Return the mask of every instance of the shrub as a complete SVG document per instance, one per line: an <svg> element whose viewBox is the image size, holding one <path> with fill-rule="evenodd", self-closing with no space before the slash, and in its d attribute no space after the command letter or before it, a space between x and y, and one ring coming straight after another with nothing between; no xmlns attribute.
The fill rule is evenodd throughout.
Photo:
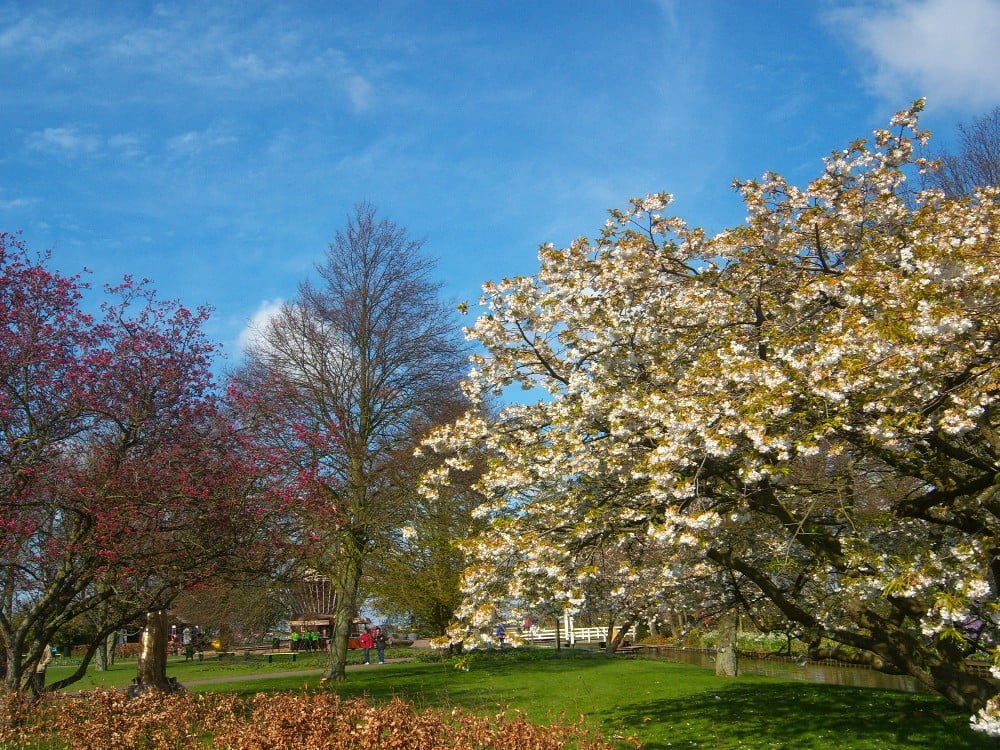
<svg viewBox="0 0 1000 750"><path fill-rule="evenodd" d="M124 644L119 644L115 646L115 654L116 658L133 659L139 656L141 649L141 643L126 643ZM71 656L75 658L82 658L88 649L88 645L76 645L71 648Z"/></svg>
<svg viewBox="0 0 1000 750"><path fill-rule="evenodd" d="M0 748L32 748L47 744L83 750L182 750L211 747L223 750L307 749L312 750L449 750L517 748L527 750L553 750L569 746L587 750L605 750L613 747L580 725L542 726L530 723L517 711L483 718L458 709L448 712L432 709L420 711L398 698L381 707L359 699L346 701L331 692L258 694L248 701L233 695L173 695L151 692L130 700L120 691L97 690L78 697L34 702L14 695L0 696L0 709L9 722L0 726Z"/></svg>

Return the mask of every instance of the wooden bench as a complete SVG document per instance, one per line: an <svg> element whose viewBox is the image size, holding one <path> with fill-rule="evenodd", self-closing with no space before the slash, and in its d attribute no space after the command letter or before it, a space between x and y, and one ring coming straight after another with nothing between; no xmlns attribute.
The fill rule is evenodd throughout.
<svg viewBox="0 0 1000 750"><path fill-rule="evenodd" d="M292 662L296 661L297 653L295 652L268 652L263 654L267 659L267 663L272 663L274 657L289 657Z"/></svg>

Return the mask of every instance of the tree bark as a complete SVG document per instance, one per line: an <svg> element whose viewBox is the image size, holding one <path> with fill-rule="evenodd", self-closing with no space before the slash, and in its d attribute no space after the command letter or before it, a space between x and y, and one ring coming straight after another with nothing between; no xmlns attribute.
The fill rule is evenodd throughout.
<svg viewBox="0 0 1000 750"><path fill-rule="evenodd" d="M607 649L608 653L614 653L621 647L627 633L636 621L635 615L627 618L608 641L608 645ZM609 627L609 636L612 633L613 625Z"/></svg>
<svg viewBox="0 0 1000 750"><path fill-rule="evenodd" d="M107 671L114 661L114 649L117 636L117 631L102 638L95 655L95 671Z"/></svg>
<svg viewBox="0 0 1000 750"><path fill-rule="evenodd" d="M45 688L46 674L48 664L51 659L51 650L47 644L42 657L38 662L35 667L32 679L32 692L36 695L41 695Z"/></svg>
<svg viewBox="0 0 1000 750"><path fill-rule="evenodd" d="M140 656L138 662L138 673L134 683L140 689L153 689L170 692L176 689L176 682L168 680L166 673L167 647L168 638L167 617L165 609L147 613L147 622L142 634Z"/></svg>
<svg viewBox="0 0 1000 750"><path fill-rule="evenodd" d="M341 566L336 579L338 583L335 607L335 617L333 638L331 642L329 661L323 677L324 681L342 681L346 679L346 666L349 637L352 623L357 614L357 595L361 572L359 560L353 555L347 555L341 562Z"/></svg>
<svg viewBox="0 0 1000 750"><path fill-rule="evenodd" d="M23 667L22 661L18 652L20 643L16 643L13 645L7 645L4 649L3 663L4 669L4 679L3 684L6 691L21 691L25 688L21 683L21 675Z"/></svg>
<svg viewBox="0 0 1000 750"><path fill-rule="evenodd" d="M736 615L732 613L728 613L720 617L718 631L718 641L715 672L717 676L734 677L738 675L737 624Z"/></svg>

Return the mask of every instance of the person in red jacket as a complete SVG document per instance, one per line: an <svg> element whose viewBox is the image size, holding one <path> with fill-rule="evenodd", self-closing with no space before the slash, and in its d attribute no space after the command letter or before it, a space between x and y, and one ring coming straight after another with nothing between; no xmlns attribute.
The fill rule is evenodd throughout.
<svg viewBox="0 0 1000 750"><path fill-rule="evenodd" d="M374 639L369 629L366 627L364 631L359 638L359 642L364 651L364 665L370 665L370 653L371 649L374 645Z"/></svg>

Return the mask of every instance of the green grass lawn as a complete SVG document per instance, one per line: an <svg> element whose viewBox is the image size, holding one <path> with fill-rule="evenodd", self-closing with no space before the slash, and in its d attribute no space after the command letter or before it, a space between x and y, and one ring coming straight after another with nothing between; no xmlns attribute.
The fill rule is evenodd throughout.
<svg viewBox="0 0 1000 750"><path fill-rule="evenodd" d="M933 696L813 684L750 676L726 680L701 667L651 660L611 658L581 652L523 651L500 654L474 654L468 671L455 670L453 662L411 662L351 670L347 681L332 688L345 697L364 695L377 702L399 696L422 707L463 708L492 714L503 708L522 711L533 721L575 720L582 715L608 738L634 735L647 748L792 748L806 750L873 750L885 748L918 748L926 750L997 747L993 741L968 729L968 715L952 711L946 703ZM318 675L238 681L255 672L277 672L320 667L323 656L315 654L292 663L171 663L170 673L182 682L230 676L234 680L221 684L189 686L193 691L222 691L246 694L278 690L318 689ZM127 684L133 671L116 669L96 679L105 684Z"/></svg>
<svg viewBox="0 0 1000 750"><path fill-rule="evenodd" d="M327 653L298 653L294 662L286 657L276 657L272 663L267 663L263 656L255 655L246 660L241 654L231 658L221 659L212 652L206 652L204 660L185 661L183 657L169 657L168 662L168 675L175 677L182 683L192 680L210 679L249 674L261 674L322 669L327 664ZM136 660L118 660L108 671L98 672L91 668L83 679L66 688L64 692L76 692L97 687L126 687L136 674ZM56 663L47 670L47 682L52 683L74 672L77 666ZM405 648L387 649L387 657L408 655ZM361 651L349 653L349 663L361 663Z"/></svg>

